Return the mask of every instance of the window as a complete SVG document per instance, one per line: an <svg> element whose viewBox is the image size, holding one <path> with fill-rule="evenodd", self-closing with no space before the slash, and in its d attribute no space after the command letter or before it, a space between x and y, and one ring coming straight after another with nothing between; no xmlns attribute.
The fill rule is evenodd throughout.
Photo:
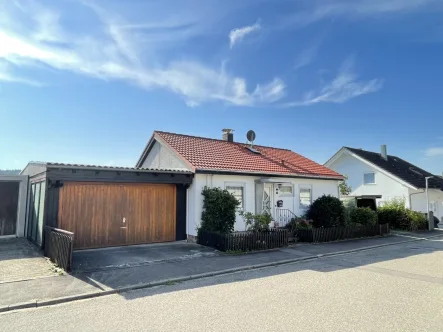
<svg viewBox="0 0 443 332"><path fill-rule="evenodd" d="M312 202L312 193L311 188L300 188L300 200L299 204L300 206L300 210L307 210L311 204Z"/></svg>
<svg viewBox="0 0 443 332"><path fill-rule="evenodd" d="M375 173L365 173L364 176L364 182L365 186L367 184L375 184Z"/></svg>
<svg viewBox="0 0 443 332"><path fill-rule="evenodd" d="M244 201L243 197L244 193L244 187L242 186L234 186L228 185L227 187L226 185L226 190L232 194L240 203L239 207L240 209L244 209Z"/></svg>
<svg viewBox="0 0 443 332"><path fill-rule="evenodd" d="M279 192L280 196L292 196L293 192L293 187L289 185L283 185L279 187Z"/></svg>

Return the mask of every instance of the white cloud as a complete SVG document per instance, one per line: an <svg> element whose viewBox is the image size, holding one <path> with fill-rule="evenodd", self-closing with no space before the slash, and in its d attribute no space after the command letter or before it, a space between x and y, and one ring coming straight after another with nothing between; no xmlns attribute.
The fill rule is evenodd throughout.
<svg viewBox="0 0 443 332"><path fill-rule="evenodd" d="M230 48L233 48L235 44L243 40L247 35L252 33L262 28L259 22L256 23L252 25L234 29L230 31L229 35L230 43Z"/></svg>
<svg viewBox="0 0 443 332"><path fill-rule="evenodd" d="M441 147L432 147L434 148L429 148L425 150L425 156L428 157L432 157L443 156L443 148Z"/></svg>
<svg viewBox="0 0 443 332"><path fill-rule="evenodd" d="M306 106L323 102L336 103L343 103L358 96L375 92L381 89L383 85L383 80L379 79L374 79L367 81L359 81L357 76L354 72L354 58L351 56L346 59L342 64L340 69L336 77L317 91L308 91L302 100L285 103L281 106L286 107Z"/></svg>
<svg viewBox="0 0 443 332"><path fill-rule="evenodd" d="M12 72L11 67L9 64L0 62L0 82L18 83L23 84L39 87L44 85L43 83L32 80L15 75Z"/></svg>
<svg viewBox="0 0 443 332"><path fill-rule="evenodd" d="M314 0L309 0L309 8L304 10L299 10L295 11L279 21L276 28L302 27L326 19L338 17L353 20L357 18L365 18L389 14L402 14L423 9L437 9L441 8L441 0L338 0L334 1Z"/></svg>
<svg viewBox="0 0 443 332"><path fill-rule="evenodd" d="M203 5L198 1L191 0L184 6L180 1L176 1L178 15L172 14L158 2L143 3L121 6L121 2L109 0L105 9L90 0L81 5L78 10L88 11L89 20L86 28L79 27L75 30L68 30L64 23L64 19L71 14L45 7L36 2L32 12L25 10L25 6L14 6L21 1L5 4L7 20L0 20L0 58L21 67L38 66L44 65L57 69L106 80L122 80L146 89L161 88L169 90L183 97L187 105L194 107L205 102L220 101L236 105L251 106L272 103L283 97L285 85L281 79L276 78L269 82L258 85L254 84L250 90L245 78L229 73L224 66L215 69L198 61L166 59L170 55L177 45L206 32L223 16L223 10L213 10L214 1L209 0ZM3 74L3 80L25 82L24 78L9 75ZM23 21L27 24L15 25L16 21ZM237 41L245 36L241 36L237 33ZM190 7L188 3L195 3L195 7Z"/></svg>

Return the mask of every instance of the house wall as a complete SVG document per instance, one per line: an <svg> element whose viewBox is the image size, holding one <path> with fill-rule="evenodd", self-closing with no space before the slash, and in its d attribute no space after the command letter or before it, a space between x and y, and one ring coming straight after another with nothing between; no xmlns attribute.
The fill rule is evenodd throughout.
<svg viewBox="0 0 443 332"><path fill-rule="evenodd" d="M167 147L156 141L153 146L146 159L142 165L143 168L166 169L171 170L189 170L186 164L181 160Z"/></svg>
<svg viewBox="0 0 443 332"><path fill-rule="evenodd" d="M429 197L429 208L433 211L435 216L441 221L443 217L443 192L439 190L433 189L429 189L428 193ZM426 195L423 190L412 190L411 188L410 193L411 209L421 212L425 213L427 212L426 203Z"/></svg>
<svg viewBox="0 0 443 332"><path fill-rule="evenodd" d="M382 195L382 199L377 199L378 206L381 202L395 198L404 198L406 207L409 207L409 188L396 180L396 179L379 170L349 154L344 154L333 162L327 165L330 168L348 177L347 183L351 186L352 190L350 195L354 196L367 195ZM375 173L375 184L369 184L365 185L363 180L365 173L371 173L371 172Z"/></svg>
<svg viewBox="0 0 443 332"><path fill-rule="evenodd" d="M212 187L219 187L224 189L228 185L240 185L244 186L244 211L255 213L256 209L255 181L262 178L258 176L238 175L196 174L193 182L188 191L188 218L187 229L188 235L196 236L196 228L200 225L203 206L203 201L201 193L205 186ZM301 178L269 178L270 180L277 181L281 183L292 183L294 186L294 213L301 216L302 212L299 207L299 185L308 185L312 186L312 201L325 194L338 197L338 181L334 180L307 179ZM237 215L237 219L234 227L236 231L245 231L245 225L241 217Z"/></svg>

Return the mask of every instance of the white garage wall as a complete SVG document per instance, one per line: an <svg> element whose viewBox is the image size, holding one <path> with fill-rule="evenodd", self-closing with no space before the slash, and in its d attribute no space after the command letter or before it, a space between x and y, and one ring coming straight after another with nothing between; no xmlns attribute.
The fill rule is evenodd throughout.
<svg viewBox="0 0 443 332"><path fill-rule="evenodd" d="M245 211L255 213L255 181L261 178L257 176L233 175L214 175L196 174L192 185L188 190L188 212L187 225L188 235L196 236L196 228L200 225L203 206L203 201L201 193L205 186L225 188L226 184L233 185L238 184L244 186L244 201ZM299 185L312 185L312 197L313 201L324 194L338 197L338 181L334 180L307 179L297 178L274 178L272 179L282 183L292 183L294 186L294 213L298 215L302 214L299 208ZM241 217L237 216L235 227L236 232L245 230L245 225Z"/></svg>

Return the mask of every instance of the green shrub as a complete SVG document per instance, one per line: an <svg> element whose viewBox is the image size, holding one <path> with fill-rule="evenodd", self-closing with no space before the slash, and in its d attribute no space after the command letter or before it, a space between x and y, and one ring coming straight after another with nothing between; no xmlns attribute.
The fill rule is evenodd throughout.
<svg viewBox="0 0 443 332"><path fill-rule="evenodd" d="M380 224L390 223L391 228L396 229L416 231L417 230L427 229L428 225L428 222L425 214L418 212L405 208L405 198L396 198L388 201L381 207L378 208L378 220Z"/></svg>
<svg viewBox="0 0 443 332"><path fill-rule="evenodd" d="M224 233L233 232L236 219L236 210L240 203L233 195L226 190L222 190L221 188L212 188L204 187L202 194L204 198L203 203L202 222L200 228L201 230L214 231Z"/></svg>
<svg viewBox="0 0 443 332"><path fill-rule="evenodd" d="M377 212L367 207L359 207L354 209L353 209L350 214L350 218L352 223L354 224L363 225L375 225L377 222Z"/></svg>
<svg viewBox="0 0 443 332"><path fill-rule="evenodd" d="M388 201L386 201L384 205L378 208L377 212L378 214L378 220L379 224L383 224L390 223L390 226L395 229L409 229L410 225L410 221L407 213L407 209L405 207L405 198L395 198Z"/></svg>
<svg viewBox="0 0 443 332"><path fill-rule="evenodd" d="M307 219L313 220L313 227L328 227L343 226L345 223L345 209L343 204L338 198L328 195L329 196L324 195L312 203L306 215Z"/></svg>
<svg viewBox="0 0 443 332"><path fill-rule="evenodd" d="M243 218L244 221L247 228L247 230L256 231L268 231L269 229L270 224L272 220L272 216L268 213L260 214L255 215L250 212L241 212L240 214Z"/></svg>
<svg viewBox="0 0 443 332"><path fill-rule="evenodd" d="M424 230L428 228L428 221L424 213L422 213L414 211L408 209L407 212L408 217L410 224L409 228L411 231Z"/></svg>
<svg viewBox="0 0 443 332"><path fill-rule="evenodd" d="M352 224L351 217L351 212L357 208L356 201L356 200L353 196L352 198L341 198L341 202L342 201L345 208L345 223L346 225L350 225Z"/></svg>
<svg viewBox="0 0 443 332"><path fill-rule="evenodd" d="M285 226L289 231L290 235L297 236L297 231L299 230L312 229L313 222L312 220L308 220L301 218L292 218L290 222Z"/></svg>

